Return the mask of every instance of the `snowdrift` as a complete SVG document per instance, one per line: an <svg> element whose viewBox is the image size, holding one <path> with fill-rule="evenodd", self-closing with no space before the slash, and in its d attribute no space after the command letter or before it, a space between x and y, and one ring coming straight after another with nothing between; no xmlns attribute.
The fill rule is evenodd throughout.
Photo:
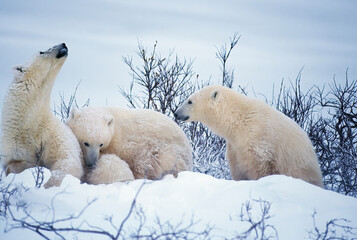
<svg viewBox="0 0 357 240"><path fill-rule="evenodd" d="M212 239L230 239L237 237L252 239L263 236L273 239L317 239L319 234L334 234L349 239L357 236L357 199L319 188L300 180L278 175L266 177L256 181L237 181L216 179L207 175L191 172L183 172L175 179L171 174L158 181L137 180L130 182L105 185L94 185L80 184L79 180L70 176L66 176L61 186L48 189L36 188L33 174L35 170L29 169L20 174L11 174L0 181L2 192L0 197L2 214L0 218L0 239L43 239L42 234L50 239L108 239L112 238L125 239L136 238L149 239L157 237L159 239L173 238ZM50 177L50 171L44 170L45 181ZM5 207L8 215L3 216Z"/></svg>

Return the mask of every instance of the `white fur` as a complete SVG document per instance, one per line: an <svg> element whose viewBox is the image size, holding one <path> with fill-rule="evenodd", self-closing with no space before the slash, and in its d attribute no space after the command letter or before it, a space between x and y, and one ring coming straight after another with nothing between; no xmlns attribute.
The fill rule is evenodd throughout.
<svg viewBox="0 0 357 240"><path fill-rule="evenodd" d="M17 173L22 171L27 168L39 165L44 166L50 169L53 174L44 187L59 186L65 174L70 174L78 178L82 178L83 170L81 159L81 150L77 140L69 128L53 115L50 109L50 97L52 88L57 75L67 57L56 58L56 48L49 50L47 54L38 55L27 68L19 66L14 68L15 76L3 104L1 124L2 131L0 151L2 163L7 173Z"/></svg>
<svg viewBox="0 0 357 240"><path fill-rule="evenodd" d="M295 122L280 112L263 102L239 94L228 88L220 86L210 86L202 89L188 98L188 99L176 113L177 118L188 121L199 121L205 124L215 132L226 140L227 146L227 150L226 154L229 164L232 178L236 180L249 179L257 179L267 175L276 174L282 174L302 179L315 185L323 187L322 177L317 158L313 148L312 144L307 135Z"/></svg>
<svg viewBox="0 0 357 240"><path fill-rule="evenodd" d="M189 142L185 135L178 125L163 114L150 110L111 108L92 108L89 107L78 110L74 110L66 123L73 131L80 143L86 164L93 164L100 156L100 154L114 154L126 161L133 173L136 179L140 178L157 179L168 173L172 173L176 175L179 171L192 170L192 150ZM84 146L86 142L88 146Z"/></svg>
<svg viewBox="0 0 357 240"><path fill-rule="evenodd" d="M87 173L85 174L85 178L84 182L97 185L100 184L108 184L116 182L122 182L134 180L134 176L127 163L115 155L113 154L103 154L99 159L94 169L87 169Z"/></svg>

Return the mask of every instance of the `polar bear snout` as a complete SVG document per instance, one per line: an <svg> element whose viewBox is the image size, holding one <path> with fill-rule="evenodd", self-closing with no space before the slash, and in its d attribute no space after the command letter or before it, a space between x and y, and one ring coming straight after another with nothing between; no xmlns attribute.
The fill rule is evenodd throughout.
<svg viewBox="0 0 357 240"><path fill-rule="evenodd" d="M175 114L176 119L178 120L185 121L189 119L189 116L185 115L179 115Z"/></svg>
<svg viewBox="0 0 357 240"><path fill-rule="evenodd" d="M95 167L97 159L95 158L85 157L84 160L86 167L90 168L91 169Z"/></svg>
<svg viewBox="0 0 357 240"><path fill-rule="evenodd" d="M44 52L41 51L40 54L41 56L50 57L57 57L55 58L59 59L63 57L66 57L68 54L68 49L65 43L61 43L61 44L55 46L51 48Z"/></svg>
<svg viewBox="0 0 357 240"><path fill-rule="evenodd" d="M58 54L57 52L56 58L59 58L57 59L64 57L68 55L68 49L66 45L64 44L66 43L63 43L59 45Z"/></svg>
<svg viewBox="0 0 357 240"><path fill-rule="evenodd" d="M85 165L89 168L94 168L96 164L99 157L99 149L97 149L91 148L87 150L89 151L84 152L84 159Z"/></svg>
<svg viewBox="0 0 357 240"><path fill-rule="evenodd" d="M180 108L174 113L175 118L178 120L185 121L189 119L191 117L188 115L184 114L183 110L184 109Z"/></svg>

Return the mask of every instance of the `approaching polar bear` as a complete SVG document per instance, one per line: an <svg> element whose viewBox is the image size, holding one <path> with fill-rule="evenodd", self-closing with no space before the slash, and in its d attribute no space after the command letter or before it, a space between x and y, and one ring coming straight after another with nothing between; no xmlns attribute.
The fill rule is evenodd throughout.
<svg viewBox="0 0 357 240"><path fill-rule="evenodd" d="M97 185L100 184L108 184L116 182L122 182L134 180L134 176L127 163L114 154L103 154L98 160L94 168L85 168L84 182Z"/></svg>
<svg viewBox="0 0 357 240"><path fill-rule="evenodd" d="M177 119L185 121L200 121L226 140L227 148L226 155L228 159L232 177L234 180L253 179L258 179L264 176L274 174L282 174L301 179L318 186L323 187L322 177L317 158L310 140L305 132L292 120L280 112L263 102L239 94L228 88L220 86L210 86L202 89L198 92L191 95L181 107L175 113Z"/></svg>
<svg viewBox="0 0 357 240"><path fill-rule="evenodd" d="M46 188L60 185L65 174L70 174L77 178L81 178L83 173L81 150L77 139L68 127L53 115L50 109L50 98L52 87L57 75L66 59L68 50L65 44L60 44L44 52L39 53L28 67L18 66L14 68L15 76L3 104L1 124L2 132L0 148L1 161L7 174L12 173L18 173L28 168L40 165L49 168L52 174L50 178L45 184Z"/></svg>
<svg viewBox="0 0 357 240"><path fill-rule="evenodd" d="M181 171L192 170L192 150L189 142L186 136L177 124L164 115L153 110L141 109L128 109L104 107L100 108L86 107L81 109L74 109L66 123L72 130L78 139L82 149L84 157L84 161L87 167L94 167L101 154L114 154L126 161L133 173L135 179L143 178L154 179L160 179L166 174L171 173L175 175ZM112 174L108 172L105 174Z"/></svg>

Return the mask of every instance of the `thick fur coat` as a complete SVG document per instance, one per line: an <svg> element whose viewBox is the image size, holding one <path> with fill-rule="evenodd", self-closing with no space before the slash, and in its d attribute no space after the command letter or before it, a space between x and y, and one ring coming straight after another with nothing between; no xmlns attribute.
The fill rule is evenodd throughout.
<svg viewBox="0 0 357 240"><path fill-rule="evenodd" d="M60 185L65 174L70 174L77 178L81 178L83 174L81 151L79 144L74 135L68 127L57 118L53 114L50 109L50 98L53 85L57 75L66 59L68 50L65 44L60 44L44 52L40 52L28 67L20 66L14 67L15 76L3 104L1 124L2 131L0 151L2 163L7 173L18 173L28 168L40 165L49 168L52 174L49 180L45 183L45 187L58 186Z"/></svg>
<svg viewBox="0 0 357 240"><path fill-rule="evenodd" d="M102 154L115 154L128 164L135 178L161 179L165 174L171 173L175 175L181 171L192 170L192 150L189 142L186 136L178 125L173 121L164 115L152 110L113 108L107 107L99 108L87 107L78 110L74 109L70 117L66 123L73 131L80 143L84 156L84 161L88 167L95 167L96 163ZM109 172L106 174L113 174Z"/></svg>
<svg viewBox="0 0 357 240"><path fill-rule="evenodd" d="M220 86L210 86L204 88L190 96L183 105L176 111L176 117L181 120L188 121L199 121L206 125L221 137L225 138L227 146L226 154L229 164L232 177L235 180L252 179L258 179L265 176L273 174L282 174L301 179L318 186L323 187L322 176L318 162L318 160L311 142L307 135L299 125L287 116L265 103L237 93L228 88Z"/></svg>

